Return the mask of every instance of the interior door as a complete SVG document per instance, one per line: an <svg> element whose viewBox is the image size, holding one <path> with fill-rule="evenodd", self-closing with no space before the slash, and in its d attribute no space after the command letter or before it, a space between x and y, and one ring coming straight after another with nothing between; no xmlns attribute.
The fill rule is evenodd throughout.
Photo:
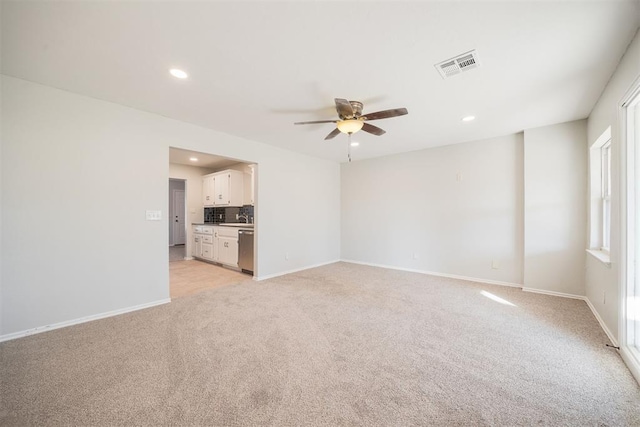
<svg viewBox="0 0 640 427"><path fill-rule="evenodd" d="M173 218L172 217L173 225L173 244L175 245L186 244L185 212L185 190L173 190L172 194Z"/></svg>

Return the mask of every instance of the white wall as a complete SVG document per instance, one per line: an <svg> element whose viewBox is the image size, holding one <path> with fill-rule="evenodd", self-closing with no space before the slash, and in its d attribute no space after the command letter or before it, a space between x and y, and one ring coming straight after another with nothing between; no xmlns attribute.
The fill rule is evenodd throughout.
<svg viewBox="0 0 640 427"><path fill-rule="evenodd" d="M572 122L525 130L524 135L524 226L525 233L524 260L524 287L581 296L584 295L584 280L586 237L587 164L586 133L586 120Z"/></svg>
<svg viewBox="0 0 640 427"><path fill-rule="evenodd" d="M583 120L528 130L519 134L344 164L341 171L342 183L342 257L347 260L519 285L536 290L584 296L584 262L586 219L586 122Z"/></svg>
<svg viewBox="0 0 640 427"><path fill-rule="evenodd" d="M612 192L611 199L612 203L611 222L611 268L587 254L586 293L587 297L615 338L618 339L618 324L620 297L619 279L620 275L620 164L626 160L621 158L620 147L620 129L618 121L618 104L635 79L640 75L640 34L637 33L588 118L587 135L587 147L595 142L600 135L610 126L612 135Z"/></svg>
<svg viewBox="0 0 640 427"><path fill-rule="evenodd" d="M507 136L343 164L341 172L342 186L341 206L342 222L342 258L348 260L518 284L522 283L522 250L523 246L522 199L522 134ZM495 260L498 269L491 268Z"/></svg>
<svg viewBox="0 0 640 427"><path fill-rule="evenodd" d="M258 192L260 211L257 224L257 275L266 276L338 259L340 235L340 171L339 164L302 155L152 114L9 77L2 76L2 271L2 328L0 336L164 300L169 297L167 244L168 238L167 208L168 204L169 146L258 163L260 170ZM162 210L163 221L145 221L146 209Z"/></svg>

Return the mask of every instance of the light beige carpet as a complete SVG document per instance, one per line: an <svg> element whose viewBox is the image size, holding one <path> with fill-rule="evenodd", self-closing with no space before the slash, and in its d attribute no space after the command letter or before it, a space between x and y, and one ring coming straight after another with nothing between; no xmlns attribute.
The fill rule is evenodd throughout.
<svg viewBox="0 0 640 427"><path fill-rule="evenodd" d="M1 386L0 425L198 425L227 426L312 426L501 425L626 426L640 425L640 390L616 352L604 346L608 340L583 301L525 293L520 290L356 265L339 263L257 283L250 281L198 293L163 306L15 340L0 345ZM490 299L491 295L507 300L512 306Z"/></svg>

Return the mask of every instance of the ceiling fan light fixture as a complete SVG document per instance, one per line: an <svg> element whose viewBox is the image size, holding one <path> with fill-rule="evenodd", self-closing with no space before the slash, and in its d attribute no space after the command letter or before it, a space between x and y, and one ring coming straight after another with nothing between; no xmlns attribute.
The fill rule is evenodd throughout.
<svg viewBox="0 0 640 427"><path fill-rule="evenodd" d="M355 119L351 119L347 120L342 120L337 122L337 127L342 133L352 134L362 129L364 125L364 121Z"/></svg>

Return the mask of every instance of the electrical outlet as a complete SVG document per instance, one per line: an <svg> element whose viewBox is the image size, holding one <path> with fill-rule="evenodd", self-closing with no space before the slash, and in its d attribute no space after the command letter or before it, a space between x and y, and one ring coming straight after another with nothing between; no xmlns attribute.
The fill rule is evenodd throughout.
<svg viewBox="0 0 640 427"><path fill-rule="evenodd" d="M499 261L495 260L492 260L492 264L491 265L492 269L499 269Z"/></svg>
<svg viewBox="0 0 640 427"><path fill-rule="evenodd" d="M413 259L415 260L419 259L419 257L418 253L415 253L414 251L413 255Z"/></svg>
<svg viewBox="0 0 640 427"><path fill-rule="evenodd" d="M458 172L456 175L456 179L457 181L461 181L463 180L463 176L461 172Z"/></svg>
<svg viewBox="0 0 640 427"><path fill-rule="evenodd" d="M285 260L289 260L289 254L287 251L285 254Z"/></svg>

